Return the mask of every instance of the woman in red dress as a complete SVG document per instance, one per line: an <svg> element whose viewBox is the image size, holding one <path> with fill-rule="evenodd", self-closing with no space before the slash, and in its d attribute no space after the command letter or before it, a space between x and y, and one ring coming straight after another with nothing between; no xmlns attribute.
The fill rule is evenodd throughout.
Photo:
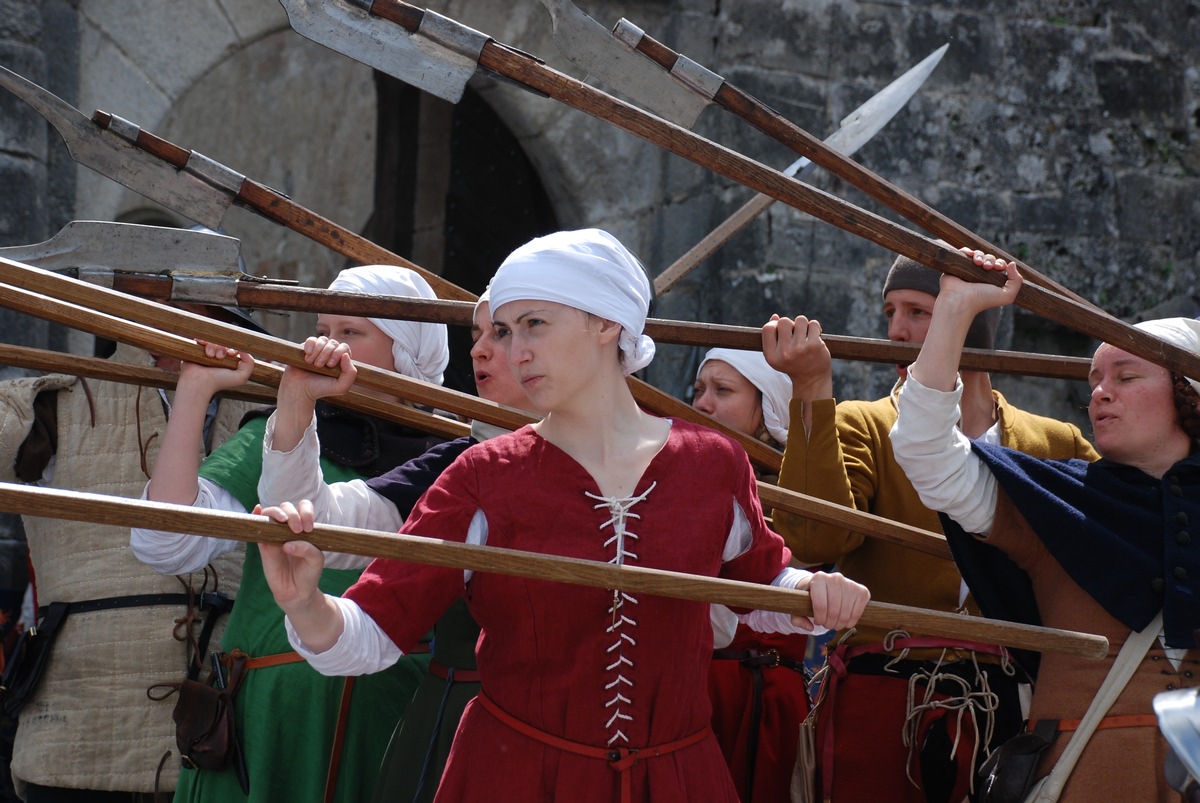
<svg viewBox="0 0 1200 803"><path fill-rule="evenodd" d="M714 605L712 615L716 640L709 685L713 714L712 727L728 764L742 803L775 803L788 800L798 746L800 726L811 709L805 660L809 642L806 634L759 633L724 606ZM762 352L716 348L708 350L700 364L694 387L693 407L720 423L750 435L781 451L786 445L790 420L791 378L769 366ZM759 476L760 480L777 482L778 476Z"/></svg>
<svg viewBox="0 0 1200 803"><path fill-rule="evenodd" d="M625 378L652 360L655 345L642 331L652 292L642 265L612 235L593 229L541 237L514 251L490 285L493 320L515 372L542 421L467 449L422 498L401 531L424 536L803 589L813 596L812 618L766 613L755 620L760 628L784 633L848 627L857 620L869 596L865 588L839 575L792 570L787 549L764 522L749 461L739 445L710 429L648 415L636 405ZM414 644L451 602L464 594L483 631L477 650L482 691L463 716L436 800L444 801L738 801L711 727L706 683L713 642L707 604L377 559L343 598L325 596L316 587L322 553L310 544L298 541L262 550L276 600L287 613L292 644L321 672L359 675L386 666ZM304 524L278 507L267 513L300 531Z"/></svg>

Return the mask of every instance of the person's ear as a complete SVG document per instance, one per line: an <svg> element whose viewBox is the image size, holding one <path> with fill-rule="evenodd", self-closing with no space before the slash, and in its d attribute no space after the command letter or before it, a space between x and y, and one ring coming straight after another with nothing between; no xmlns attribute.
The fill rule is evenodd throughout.
<svg viewBox="0 0 1200 803"><path fill-rule="evenodd" d="M622 329L620 324L610 320L601 318L597 318L600 324L598 334L601 338L601 342L605 343L619 340Z"/></svg>

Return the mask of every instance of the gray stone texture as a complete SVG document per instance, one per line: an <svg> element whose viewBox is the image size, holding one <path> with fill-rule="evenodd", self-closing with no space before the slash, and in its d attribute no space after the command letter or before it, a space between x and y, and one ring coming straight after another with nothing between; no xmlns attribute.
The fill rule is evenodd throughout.
<svg viewBox="0 0 1200 803"><path fill-rule="evenodd" d="M75 166L62 143L37 113L6 91L0 90L0 246L42 241L70 219L74 196ZM72 98L78 72L74 11L68 0L0 0L0 64L44 86L52 86L66 98ZM0 343L62 350L66 335L63 329L0 307ZM22 592L27 582L25 551L19 517L0 513L0 589ZM0 378L13 378L26 373L0 365Z"/></svg>

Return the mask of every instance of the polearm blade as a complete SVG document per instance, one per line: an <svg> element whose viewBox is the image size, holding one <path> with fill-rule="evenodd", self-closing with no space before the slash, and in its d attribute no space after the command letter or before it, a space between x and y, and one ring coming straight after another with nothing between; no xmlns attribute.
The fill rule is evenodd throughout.
<svg viewBox="0 0 1200 803"><path fill-rule="evenodd" d="M710 104L709 100L681 88L672 77L646 64L644 59L614 41L606 29L568 0L540 0L551 15L555 45L562 54L610 90L685 128L692 128L701 112Z"/></svg>
<svg viewBox="0 0 1200 803"><path fill-rule="evenodd" d="M479 67L534 92L611 123L636 136L721 175L769 195L819 219L935 269L969 281L1003 285L1004 278L978 267L955 249L921 236L884 218L806 184L557 71L535 57L460 25L463 31L448 37L476 41L483 36ZM1188 376L1200 376L1200 356L1138 329L1090 305L1026 281L1017 295L1016 304L1041 316ZM420 28L426 11L399 0L372 0L368 12L396 23L395 37L413 36ZM738 440L752 455L760 450L752 441ZM439 15L439 27L451 27L458 24ZM343 54L355 59L352 48ZM393 76L407 81L405 73Z"/></svg>
<svg viewBox="0 0 1200 803"><path fill-rule="evenodd" d="M476 296L435 274L292 201L284 195L204 155L182 148L141 128L137 124L107 112L97 111L90 120L67 102L0 65L0 84L26 102L56 128L75 161L210 229L218 228L228 208L236 203L361 264L384 264L404 266L422 274L441 298L473 300Z"/></svg>
<svg viewBox="0 0 1200 803"><path fill-rule="evenodd" d="M455 28L447 29L439 25L439 15L428 11L422 22L421 35L399 41L392 37L391 23L364 13L353 0L288 0L282 3L292 28L306 37L338 53L345 53L348 47L354 48L358 62L390 75L403 71L410 85L455 104L461 100L467 83L476 70L482 40L455 35Z"/></svg>
<svg viewBox="0 0 1200 803"><path fill-rule="evenodd" d="M173 274L188 273L239 278L242 274L239 259L241 242L236 238L217 233L167 227L102 221L70 221L50 239L40 243L0 248L0 257L30 264L48 270L62 270L76 268L93 268L152 273L169 269Z"/></svg>
<svg viewBox="0 0 1200 803"><path fill-rule="evenodd" d="M77 109L38 85L0 65L0 84L38 112L58 131L74 160L169 208L179 212L195 222L214 229L218 228L231 202L225 193L197 176L180 172L170 165L110 132L98 127Z"/></svg>
<svg viewBox="0 0 1200 803"><path fill-rule="evenodd" d="M1030 267L853 160L826 145L757 99L649 36L634 24L622 19L614 30L614 37L677 77L681 85L708 98L773 138L805 156L925 230L957 246L967 246L998 255L1018 264L1024 277L1040 286L1054 291L1084 306L1093 306L1090 302ZM701 70L707 77L703 83L691 78Z"/></svg>
<svg viewBox="0 0 1200 803"><path fill-rule="evenodd" d="M890 121L917 91L940 62L949 45L943 45L880 91L843 119L838 130L825 140L825 145L848 156L852 155ZM660 295L666 292L773 204L776 199L760 192L734 213L654 279L655 292ZM804 178L817 167L808 157L801 157L784 170L782 174Z"/></svg>

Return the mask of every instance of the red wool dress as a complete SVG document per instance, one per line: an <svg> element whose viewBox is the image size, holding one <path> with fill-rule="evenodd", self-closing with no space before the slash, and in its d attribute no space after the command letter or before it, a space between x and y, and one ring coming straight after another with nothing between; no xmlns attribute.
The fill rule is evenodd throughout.
<svg viewBox="0 0 1200 803"><path fill-rule="evenodd" d="M465 710L436 802L494 800L600 802L627 800L659 803L736 802L737 797L716 739L707 731L711 715L707 686L713 636L706 604L478 572L464 589L468 604L483 630L477 650L483 693L504 714L551 737L606 751L641 749L637 759L622 774L606 760L552 746L507 724L477 698ZM572 458L528 428L471 447L437 480L406 523L403 532L463 542L477 513L486 518L487 545L768 584L787 564L790 556L780 537L766 527L747 456L734 442L710 430L674 420L667 442L649 465L629 500L603 500L592 477ZM462 571L383 560L374 561L348 593L402 650L413 645L464 590ZM744 512L750 535L750 548L723 564L722 555L737 520L735 505ZM650 750L690 737L698 740L661 756Z"/></svg>

